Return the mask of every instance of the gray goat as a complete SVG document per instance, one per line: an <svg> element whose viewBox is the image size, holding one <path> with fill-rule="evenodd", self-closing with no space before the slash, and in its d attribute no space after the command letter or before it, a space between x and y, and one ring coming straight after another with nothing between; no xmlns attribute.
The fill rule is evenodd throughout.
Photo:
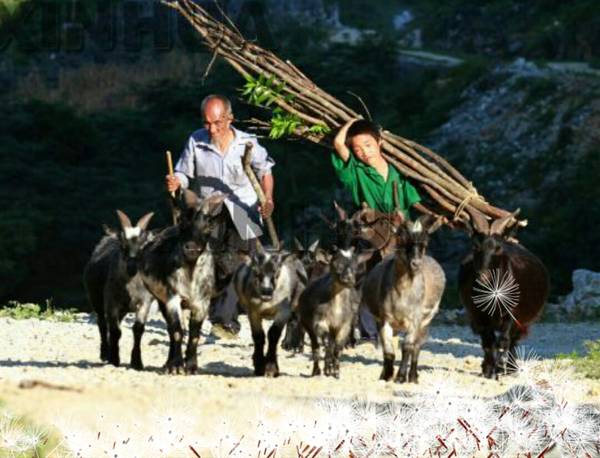
<svg viewBox="0 0 600 458"><path fill-rule="evenodd" d="M307 275L308 283L328 272L329 264L327 252L323 248L319 247L319 241L318 239L306 249L296 237L294 240L294 254L302 263ZM292 310L292 315L286 326L284 338L282 340L282 348L289 351L298 352L303 352L304 346L304 330L301 325L297 310Z"/></svg>
<svg viewBox="0 0 600 458"><path fill-rule="evenodd" d="M100 358L116 366L120 365L119 342L121 335L120 322L129 311L135 313L135 322L133 326L134 344L131 356L131 366L139 370L143 369L140 345L148 314L153 298L143 284L137 270L138 257L144 246L152 240L153 235L145 229L154 213L145 214L133 227L127 215L121 211L117 210L120 227L120 231L114 231L105 227L106 236L98 243L84 269L84 284L88 298L97 316L101 342Z"/></svg>
<svg viewBox="0 0 600 458"><path fill-rule="evenodd" d="M395 381L402 383L407 381L416 383L418 379L417 368L419 352L427 337L429 324L437 312L445 286L445 275L439 264L425 253L429 237L442 223L439 219L433 223L430 216L426 215L413 222L409 221L401 225L397 231L397 244L395 254L386 257L369 272L363 284L363 300L376 318L379 334L383 349L383 370L380 378L387 381L393 377L395 354L393 343L394 332L402 331L406 332L402 345L402 359Z"/></svg>
<svg viewBox="0 0 600 458"><path fill-rule="evenodd" d="M292 309L297 302L298 297L306 283L306 272L300 260L295 256L285 251L269 248L265 249L258 242L256 252L252 255L248 262L242 263L235 272L232 280L240 304L248 314L254 346L253 363L255 375L259 376L278 377L279 369L277 361L277 347L284 327L291 317ZM265 337L262 323L263 319L274 320L268 332L268 347L266 357L264 353Z"/></svg>
<svg viewBox="0 0 600 458"><path fill-rule="evenodd" d="M372 256L373 252L355 253L355 246L347 249L334 249L334 253L329 256L329 272L309 283L299 297L298 311L302 326L309 335L313 356L313 376L322 374L319 367L320 353L320 342L325 350L325 361L324 372L326 376L339 377L339 359L341 351L347 342L353 329L357 314L360 301L359 292L355 289L358 267Z"/></svg>
<svg viewBox="0 0 600 458"><path fill-rule="evenodd" d="M159 233L153 243L149 244L141 255L140 270L145 285L158 301L166 321L170 340L169 354L165 366L168 373L197 373L197 348L202 324L208 314L210 301L215 293L215 255L209 245L210 237L216 224L218 214L222 211L222 203L228 196L222 194L214 195L202 200L192 191L186 189L183 193L183 206L180 223ZM182 351L183 328L182 321L183 309L190 309L188 344L186 350L185 367Z"/></svg>

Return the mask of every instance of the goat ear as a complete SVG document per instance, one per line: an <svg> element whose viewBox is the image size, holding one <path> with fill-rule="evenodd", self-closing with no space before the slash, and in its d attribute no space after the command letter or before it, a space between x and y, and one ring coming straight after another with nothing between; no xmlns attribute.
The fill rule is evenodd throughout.
<svg viewBox="0 0 600 458"><path fill-rule="evenodd" d="M199 198L196 193L186 188L183 192L183 202L186 208L190 209L194 209L198 206Z"/></svg>
<svg viewBox="0 0 600 458"><path fill-rule="evenodd" d="M480 233L484 235L489 235L490 231L489 223L488 222L483 214L477 210L472 208L468 210L471 217L472 226L475 231Z"/></svg>
<svg viewBox="0 0 600 458"><path fill-rule="evenodd" d="M366 262L370 260L376 251L372 249L369 249L358 254L357 261L358 265Z"/></svg>
<svg viewBox="0 0 600 458"><path fill-rule="evenodd" d="M325 264L329 264L331 260L331 255L324 250L319 248L316 252L315 257L315 261L321 263Z"/></svg>
<svg viewBox="0 0 600 458"><path fill-rule="evenodd" d="M303 252L304 250L304 248L301 242L295 237L294 238L294 247L297 252Z"/></svg>
<svg viewBox="0 0 600 458"><path fill-rule="evenodd" d="M401 211L395 211L391 213L391 221L394 226L397 227L404 223L406 218L405 217L404 213Z"/></svg>
<svg viewBox="0 0 600 458"><path fill-rule="evenodd" d="M336 225L336 224L332 222L324 215L322 211L319 211L319 216L331 230L335 229Z"/></svg>
<svg viewBox="0 0 600 458"><path fill-rule="evenodd" d="M120 210L117 209L116 212L122 229L129 228L133 227L129 218L125 213Z"/></svg>
<svg viewBox="0 0 600 458"><path fill-rule="evenodd" d="M102 224L102 228L105 234L109 236L115 236L117 235L117 231L105 224Z"/></svg>
<svg viewBox="0 0 600 458"><path fill-rule="evenodd" d="M345 221L347 218L347 214L345 210L340 206L338 204L335 200L334 203L334 207L337 213L339 222L340 221Z"/></svg>
<svg viewBox="0 0 600 458"><path fill-rule="evenodd" d="M231 195L227 194L216 194L218 195L213 195L203 200L202 205L202 212L211 216L217 216L221 211L223 202Z"/></svg>
<svg viewBox="0 0 600 458"><path fill-rule="evenodd" d="M136 225L138 227L142 230L145 231L150 221L154 214L154 212L149 212L143 216L139 219Z"/></svg>
<svg viewBox="0 0 600 458"><path fill-rule="evenodd" d="M318 238L317 240L310 245L308 249L308 251L313 253L316 252L316 251L318 247L320 242Z"/></svg>
<svg viewBox="0 0 600 458"><path fill-rule="evenodd" d="M520 208L515 211L515 212L500 219L495 220L491 225L490 234L493 235L503 235L507 227L516 217L520 212Z"/></svg>
<svg viewBox="0 0 600 458"><path fill-rule="evenodd" d="M442 225L444 220L444 216L438 216L434 221L430 223L427 229L428 234L432 234L438 230Z"/></svg>

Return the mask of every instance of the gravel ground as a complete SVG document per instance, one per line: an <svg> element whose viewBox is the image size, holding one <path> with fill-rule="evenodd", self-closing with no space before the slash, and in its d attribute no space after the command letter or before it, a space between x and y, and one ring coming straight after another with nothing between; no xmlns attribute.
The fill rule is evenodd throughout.
<svg viewBox="0 0 600 458"><path fill-rule="evenodd" d="M142 431L150 435L174 429L199 437L220 422L234 433L243 431L246 425L267 409L280 415L292 408L310 413L312 401L323 398L342 400L358 399L378 403L397 402L399 398L407 399L442 383L468 394L484 397L498 396L524 381L515 376L496 381L479 377L482 352L478 340L466 326L434 326L420 357L420 383L401 385L379 381L382 355L380 349L367 342L344 352L341 364L341 378L309 377L312 365L308 353L296 355L280 350L279 363L282 374L278 379L253 378L251 364L252 344L247 322L243 316L240 338L229 340L218 339L209 334L210 324L205 324L199 350L200 375L191 376L168 376L160 373L168 350L168 338L161 320L155 315L148 324L142 343L142 354L146 369L140 372L127 368L132 344L131 319L125 321L121 343L122 367L116 368L99 362L99 339L96 324L88 314L80 314L76 323L61 323L48 321L0 319L0 333L3 343L0 347L0 397L12 411L27 415L35 421L55 427L61 432L78 431L78 438L64 438L71 449L91 450L99 444L117 444L110 438ZM577 324L537 324L523 343L524 354L536 354L542 360L583 348L584 340L600 338L600 325L591 323ZM574 377L571 387L564 395L572 402L600 404L600 382ZM175 428L158 426L152 422L163 421L168 412L168 421L179 422ZM156 455L178 456L174 448L160 452L155 446ZM194 424L183 424L193 416ZM180 456L193 456L189 450ZM109 424L112 432L106 433Z"/></svg>

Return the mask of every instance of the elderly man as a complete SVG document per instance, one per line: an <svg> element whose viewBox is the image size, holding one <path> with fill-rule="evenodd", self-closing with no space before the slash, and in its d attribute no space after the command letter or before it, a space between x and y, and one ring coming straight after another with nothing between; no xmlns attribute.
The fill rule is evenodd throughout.
<svg viewBox="0 0 600 458"><path fill-rule="evenodd" d="M258 144L256 137L232 127L233 115L231 104L227 97L220 95L209 95L202 101L201 110L205 127L192 133L183 152L176 165L174 175L167 175L166 182L168 191L173 192L180 188L191 188L203 199L216 192L228 194L228 199L224 202L228 212L222 212L223 222L219 239L224 240L224 250L218 258L218 278L227 279L237 264L237 260L233 253L237 251L253 251L256 239L263 234L260 217L270 217L274 208L273 195L274 181L271 171L274 162L263 147ZM237 300L232 289L228 288L226 293L214 307L211 314L213 326L217 324L229 332L237 333L239 329ZM258 204L257 195L245 173L241 162L247 141L253 144L251 164L259 180L267 200L262 207Z"/></svg>

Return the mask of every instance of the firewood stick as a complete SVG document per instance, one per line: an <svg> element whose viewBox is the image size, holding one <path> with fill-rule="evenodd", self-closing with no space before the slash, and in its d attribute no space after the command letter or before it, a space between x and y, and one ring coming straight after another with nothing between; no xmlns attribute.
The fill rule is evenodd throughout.
<svg viewBox="0 0 600 458"><path fill-rule="evenodd" d="M257 195L261 207L264 205L267 199L251 166L252 151L253 145L251 142L246 142L245 149L242 159L242 163L244 170L250 181L253 188ZM280 246L279 241L272 218L270 216L264 218L266 226L274 248L279 249Z"/></svg>

